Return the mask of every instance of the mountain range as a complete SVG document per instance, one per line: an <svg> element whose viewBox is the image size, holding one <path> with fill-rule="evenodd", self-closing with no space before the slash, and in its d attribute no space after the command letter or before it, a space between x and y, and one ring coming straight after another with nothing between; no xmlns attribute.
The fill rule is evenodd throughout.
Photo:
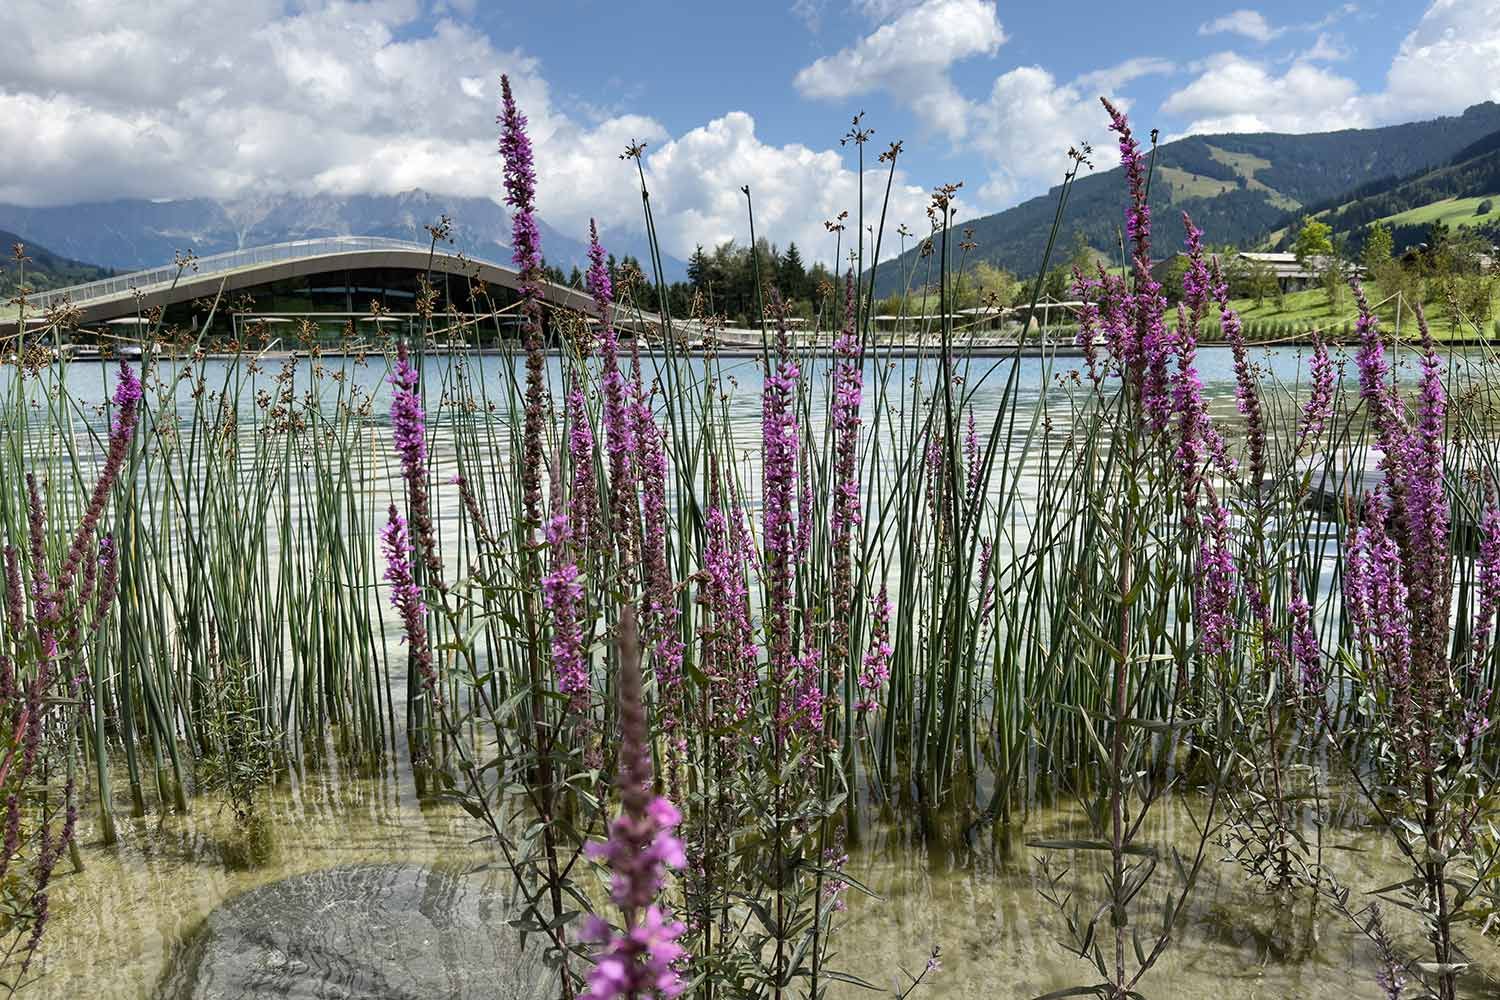
<svg viewBox="0 0 1500 1000"><path fill-rule="evenodd" d="M1181 213L1187 211L1210 244L1258 244L1309 206L1323 205L1373 183L1414 174L1449 161L1466 149L1500 131L1500 104L1487 102L1470 107L1461 115L1385 127L1307 134L1250 133L1192 136L1166 143L1157 148L1150 197L1155 248L1163 255L1181 247L1184 234ZM1057 188L1007 210L960 224L977 246L968 255L969 263L984 261L1022 275L1035 274L1042 260L1061 189ZM1059 264L1076 231L1095 249L1118 258L1126 191L1124 172L1118 168L1081 175L1072 187L1052 264ZM876 273L877 295L902 291L911 275L916 286L924 279L917 248L880 265Z"/></svg>
<svg viewBox="0 0 1500 1000"><path fill-rule="evenodd" d="M1462 149L1449 160L1411 174L1374 181L1325 202L1308 206L1305 211L1330 225L1337 236L1344 238L1349 254L1359 252L1369 226L1377 221L1391 230L1395 250L1399 252L1428 239L1433 225L1440 222L1451 229L1469 228L1492 240L1500 238L1500 131ZM1295 237L1294 219L1272 238L1283 245Z"/></svg>
<svg viewBox="0 0 1500 1000"><path fill-rule="evenodd" d="M59 255L41 246L33 244L18 234L0 228L0 307L16 293L23 280L27 287L37 291L83 283L109 276L109 270ZM18 245L23 247L24 259L19 261L14 257L13 248Z"/></svg>
<svg viewBox="0 0 1500 1000"><path fill-rule="evenodd" d="M510 219L504 207L487 198L446 197L418 189L395 195L270 195L227 200L201 198L163 201L131 199L41 207L0 204L0 229L20 234L21 241L54 254L125 272L170 263L179 250L191 250L199 256L294 240L343 235L382 236L426 243L430 238L424 227L446 214L452 219L453 248L475 258L504 263L510 260ZM586 243L540 222L545 261L566 271L587 267ZM645 239L628 233L609 233L604 239L612 255L649 260ZM664 255L663 266L670 281L683 280L687 265Z"/></svg>

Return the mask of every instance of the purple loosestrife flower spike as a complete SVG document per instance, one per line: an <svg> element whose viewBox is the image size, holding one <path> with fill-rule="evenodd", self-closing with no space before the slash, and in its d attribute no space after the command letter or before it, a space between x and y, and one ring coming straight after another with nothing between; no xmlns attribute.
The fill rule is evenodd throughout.
<svg viewBox="0 0 1500 1000"><path fill-rule="evenodd" d="M872 629L869 648L864 658L859 683L862 692L855 708L862 715L879 707L878 693L890 676L890 663L893 650L890 641L890 620L892 608L886 585L882 584L881 589L871 599Z"/></svg>
<svg viewBox="0 0 1500 1000"><path fill-rule="evenodd" d="M586 559L596 545L598 515L598 492L595 476L593 431L588 419L580 377L575 372L574 385L567 398L569 459L572 470L572 487L568 502L568 514L573 543Z"/></svg>
<svg viewBox="0 0 1500 1000"><path fill-rule="evenodd" d="M1078 312L1079 326L1076 343L1082 350L1090 378L1097 391L1102 385L1104 375L1098 355L1098 341L1101 331L1101 309L1098 299L1102 284L1096 280L1085 276L1080 267L1074 266L1073 271L1072 293L1074 298L1083 302Z"/></svg>
<svg viewBox="0 0 1500 1000"><path fill-rule="evenodd" d="M975 418L972 407L967 410L967 422L964 439L964 453L966 468L966 505L972 507L978 502L980 483L980 447Z"/></svg>
<svg viewBox="0 0 1500 1000"><path fill-rule="evenodd" d="M1369 497L1349 547L1344 588L1345 607L1354 636L1390 693L1395 731L1408 734L1412 717L1412 639L1408 599L1410 594L1403 576L1403 561L1400 549L1386 528L1391 513L1383 490L1378 489ZM1412 740L1403 737L1401 747L1409 747Z"/></svg>
<svg viewBox="0 0 1500 1000"><path fill-rule="evenodd" d="M706 542L704 547L702 600L711 614L712 622L705 620L702 627L706 653L706 673L715 692L714 709L721 723L743 720L749 716L756 682L754 672L759 653L749 615L749 596L746 581L746 556L739 533L733 529L719 498L716 473L711 473L710 507L705 519Z"/></svg>
<svg viewBox="0 0 1500 1000"><path fill-rule="evenodd" d="M678 773L677 764L685 747L685 739L680 732L684 719L682 664L685 650L678 634L679 613L667 556L667 513L666 496L667 461L663 431L655 422L650 401L639 386L635 410L635 437L641 461L641 492L642 496L644 595L646 633L651 640L652 666L661 695L661 725L674 761L670 773L674 787Z"/></svg>
<svg viewBox="0 0 1500 1000"><path fill-rule="evenodd" d="M1481 519L1479 554L1477 573L1478 604L1473 625L1469 667L1469 732L1471 739L1488 729L1490 722L1487 712L1490 690L1482 688L1484 661L1489 652L1497 613L1500 609L1500 509L1492 504L1487 506Z"/></svg>
<svg viewBox="0 0 1500 1000"><path fill-rule="evenodd" d="M381 543L387 566L384 577L392 586L391 603L400 616L404 637L423 683L435 705L441 705L441 697L426 628L426 605L420 588L414 580L411 543L406 521L393 503L389 508L387 526L381 531Z"/></svg>
<svg viewBox="0 0 1500 1000"><path fill-rule="evenodd" d="M540 230L535 215L535 178L532 147L527 131L527 118L517 108L508 77L502 75L502 110L498 123L501 128L499 148L504 161L505 201L511 212L513 262L519 274L520 309L527 355L522 470L523 507L529 531L540 525L542 504L543 412L545 389L545 357L543 353L540 274L541 265Z"/></svg>
<svg viewBox="0 0 1500 1000"><path fill-rule="evenodd" d="M628 586L633 565L635 540L638 530L634 468L636 446L633 420L629 409L627 384L620 365L618 338L613 323L613 292L604 249L599 242L597 228L591 220L587 284L593 297L600 324L600 349L602 365L604 436L609 468L609 497L610 519L622 589Z"/></svg>
<svg viewBox="0 0 1500 1000"><path fill-rule="evenodd" d="M658 899L668 868L681 868L686 862L684 847L675 832L682 814L668 799L652 795L653 772L643 697L639 642L634 611L628 604L621 606L619 628L619 678L621 745L617 786L623 811L610 825L609 840L588 844L588 856L606 864L611 872L611 896L623 915L624 929L614 930L595 916L585 933L603 945L582 1000L630 1000L677 997L685 987L676 968L686 953L677 941L684 931L683 924L672 920Z"/></svg>
<svg viewBox="0 0 1500 1000"><path fill-rule="evenodd" d="M1356 329L1360 339L1360 348L1356 356L1361 398L1370 412L1382 456L1381 465L1394 492L1393 498L1401 507L1402 473L1407 442L1407 429L1403 409L1391 381L1391 373L1377 317L1369 305L1359 281L1355 278L1351 283L1358 310Z"/></svg>
<svg viewBox="0 0 1500 1000"><path fill-rule="evenodd" d="M115 414L111 429L105 461L97 479L89 502L59 572L52 601L55 607L60 602L64 593L70 589L73 581L92 545L94 535L112 489L128 454L138 417L138 411L143 392L139 378L122 360L114 398Z"/></svg>
<svg viewBox="0 0 1500 1000"><path fill-rule="evenodd" d="M1197 325L1209 299L1211 278L1204 262L1201 232L1184 212L1183 216L1189 265L1183 277L1184 297L1180 316L1177 346L1177 369L1173 378L1172 405L1177 415L1179 440L1176 456L1183 489L1184 523L1190 533L1196 531L1199 521L1198 509L1199 499L1204 490L1205 465L1213 453L1223 454L1222 442L1210 423L1201 380L1195 362Z"/></svg>
<svg viewBox="0 0 1500 1000"><path fill-rule="evenodd" d="M1422 359L1415 431L1409 440L1406 458L1405 509L1405 541L1408 546L1413 634L1413 666L1422 689L1423 710L1436 709L1446 683L1447 649L1452 592L1450 572L1449 508L1444 481L1446 394L1442 380L1442 365L1420 305L1415 309L1422 340Z"/></svg>
<svg viewBox="0 0 1500 1000"><path fill-rule="evenodd" d="M20 637L24 624L23 585L18 554L13 546L7 545L4 550L5 589L4 594L4 619L11 637Z"/></svg>
<svg viewBox="0 0 1500 1000"><path fill-rule="evenodd" d="M98 553L99 572L99 583L94 615L94 628L97 632L110 613L118 592L119 570L119 559L116 544L112 535L105 535L100 541Z"/></svg>
<svg viewBox="0 0 1500 1000"><path fill-rule="evenodd" d="M1232 351L1236 381L1235 393L1238 410L1245 419L1251 487L1258 494L1265 476L1266 446L1266 427L1255 373L1248 358L1240 317L1229 303L1228 285L1216 264L1212 279L1214 296L1219 305L1221 330Z"/></svg>
<svg viewBox="0 0 1500 1000"><path fill-rule="evenodd" d="M772 288L770 308L777 322L776 353L764 381L762 404L763 492L762 528L767 596L764 614L772 682L778 694L778 736L784 736L786 723L793 707L784 686L794 667L792 619L794 568L799 536L794 501L797 495L800 439L795 406L801 372L793 359L787 331L786 310L778 293Z"/></svg>
<svg viewBox="0 0 1500 1000"><path fill-rule="evenodd" d="M57 615L56 599L46 561L44 524L45 510L35 475L29 471L26 475L28 511L28 535L32 577L32 592L36 600L35 615L38 621L44 625L54 623Z"/></svg>
<svg viewBox="0 0 1500 1000"><path fill-rule="evenodd" d="M1322 339L1318 337L1314 341L1314 351L1309 363L1309 395L1299 417L1295 452L1299 454L1308 443L1317 441L1331 417L1336 376L1334 364Z"/></svg>
<svg viewBox="0 0 1500 1000"><path fill-rule="evenodd" d="M1317 635L1312 625L1310 604L1301 592L1300 586L1294 578L1290 609L1292 621L1291 650L1298 667L1302 692L1307 702L1321 711L1327 683L1322 666L1322 658Z"/></svg>
<svg viewBox="0 0 1500 1000"><path fill-rule="evenodd" d="M421 400L419 375L404 343L398 344L396 361L389 377L393 390L391 413L393 443L399 457L413 524L420 553L434 586L442 587L442 564L435 539L427 482L427 450L425 416Z"/></svg>
<svg viewBox="0 0 1500 1000"><path fill-rule="evenodd" d="M853 606L852 541L854 530L861 522L859 487L858 454L862 393L862 349L856 329L856 298L853 272L851 268L846 274L844 325L834 344L835 357L833 414L835 483L831 519L831 530L834 565L834 584L833 657L830 667L834 681L842 678L848 653L848 637Z"/></svg>
<svg viewBox="0 0 1500 1000"><path fill-rule="evenodd" d="M570 518L559 509L549 521L546 536L553 558L553 568L542 580L543 605L552 615L552 654L559 692L568 696L569 710L581 714L587 711L590 680L582 629L582 612L583 589L574 550Z"/></svg>
<svg viewBox="0 0 1500 1000"><path fill-rule="evenodd" d="M1200 545L1197 603L1197 624L1200 648L1204 656L1226 655L1231 646L1233 634L1232 602L1235 589L1233 561L1229 551L1229 535L1228 512L1222 505L1214 504L1209 513L1206 534Z"/></svg>
<svg viewBox="0 0 1500 1000"><path fill-rule="evenodd" d="M1149 167L1134 138L1126 116L1105 98L1102 102L1111 119L1111 130L1117 133L1122 166L1126 173L1130 196L1130 206L1127 211L1126 228L1131 247L1132 288L1125 306L1125 315L1116 318L1123 326L1119 340L1121 352L1118 356L1128 383L1134 390L1152 429L1159 432L1166 427L1170 414L1168 391L1168 363L1173 350L1172 336L1165 323L1166 298L1151 272L1151 214L1147 195Z"/></svg>

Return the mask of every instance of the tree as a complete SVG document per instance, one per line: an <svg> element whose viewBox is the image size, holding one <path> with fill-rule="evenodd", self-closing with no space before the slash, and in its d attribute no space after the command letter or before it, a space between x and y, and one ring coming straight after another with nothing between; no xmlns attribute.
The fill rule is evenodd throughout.
<svg viewBox="0 0 1500 1000"><path fill-rule="evenodd" d="M709 279L709 273L710 263L702 245L698 244L689 260L687 267L687 276L689 282L695 290L703 291Z"/></svg>
<svg viewBox="0 0 1500 1000"><path fill-rule="evenodd" d="M1293 245L1293 253L1299 264L1305 269L1311 270L1319 260L1333 256L1332 230L1329 225L1311 217L1306 217Z"/></svg>
<svg viewBox="0 0 1500 1000"><path fill-rule="evenodd" d="M1013 302L1018 281L1015 276L1003 269L982 260L973 267L970 282L975 294L975 305L1005 307Z"/></svg>
<svg viewBox="0 0 1500 1000"><path fill-rule="evenodd" d="M782 293L786 298L796 300L809 298L806 268L794 241L788 245L778 264L778 278Z"/></svg>
<svg viewBox="0 0 1500 1000"><path fill-rule="evenodd" d="M1375 222L1368 230L1361 256L1362 264L1372 276L1376 276L1393 257L1393 240L1391 230L1379 222Z"/></svg>
<svg viewBox="0 0 1500 1000"><path fill-rule="evenodd" d="M1162 282L1162 290L1169 303L1174 304L1182 300L1184 292L1184 278L1190 266L1189 258L1184 254L1179 253L1175 255L1167 262Z"/></svg>

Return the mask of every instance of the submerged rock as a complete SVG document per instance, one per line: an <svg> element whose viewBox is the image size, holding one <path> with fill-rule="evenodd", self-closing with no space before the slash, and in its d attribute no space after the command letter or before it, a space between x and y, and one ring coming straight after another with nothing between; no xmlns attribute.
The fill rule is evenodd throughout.
<svg viewBox="0 0 1500 1000"><path fill-rule="evenodd" d="M541 961L541 944L533 935L522 950L518 932L505 923L510 915L509 880L494 873L472 873L396 865L366 865L336 868L292 877L245 893L214 909L176 958L159 994L164 1000L249 1000L253 998L294 998L304 1000L529 1000L550 995L554 975Z"/></svg>

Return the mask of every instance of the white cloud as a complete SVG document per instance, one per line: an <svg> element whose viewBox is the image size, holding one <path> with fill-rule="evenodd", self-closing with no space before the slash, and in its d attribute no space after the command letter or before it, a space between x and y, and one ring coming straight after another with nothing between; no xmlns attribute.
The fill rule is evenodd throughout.
<svg viewBox="0 0 1500 1000"><path fill-rule="evenodd" d="M1500 0L1433 0L1413 30L1404 38L1388 72L1384 90L1362 92L1354 81L1314 63L1342 60L1348 53L1338 39L1320 33L1311 49L1296 54L1284 72L1268 62L1226 52L1202 61L1195 79L1168 97L1161 110L1191 119L1186 132L1267 131L1306 132L1370 126L1458 113L1474 103L1500 99L1500 78L1493 70L1500 61ZM1303 28L1314 30L1354 11L1353 4L1346 4L1327 18Z"/></svg>
<svg viewBox="0 0 1500 1000"><path fill-rule="evenodd" d="M641 228L638 184L633 166L618 159L629 140L645 140L654 204L666 252L684 257L696 242L744 235L740 186L750 182L757 194L757 222L772 239L807 241L809 256L833 253L814 244L823 218L854 207L857 176L837 151L761 144L749 114L731 113L675 138L651 117L560 102L537 60L521 50L504 50L463 19L473 2L448 0L437 17L426 16L417 0L156 0L0 0L0 146L11 152L0 178L0 201L48 204L123 197L240 199L278 193L390 194L419 187L441 194L499 198L500 175L495 126L501 72L509 74L535 143L540 214L555 227L582 239L590 216L608 228ZM921 190L902 183L894 198L920 219Z"/></svg>
<svg viewBox="0 0 1500 1000"><path fill-rule="evenodd" d="M1165 65L1150 61L1094 72L1070 83L1061 83L1040 66L1018 67L996 78L987 101L974 109L983 126L976 130L976 140L994 166L980 193L986 206L1003 207L1017 198L1059 182L1069 164L1068 150L1087 138L1103 136L1105 117L1098 97L1108 95L1127 108L1129 104L1114 91L1119 84L1149 72L1163 71ZM1092 159L1095 169L1105 169L1117 163L1118 155L1111 142L1095 141Z"/></svg>
<svg viewBox="0 0 1500 1000"><path fill-rule="evenodd" d="M1334 37L1325 32L1319 32L1313 45L1308 49L1298 54L1296 58L1303 61L1312 62L1334 62L1347 60L1351 54L1349 49L1343 44L1342 40Z"/></svg>
<svg viewBox="0 0 1500 1000"><path fill-rule="evenodd" d="M1262 62L1225 52L1206 60L1198 77L1168 97L1161 108L1166 113L1191 118L1186 133L1258 132L1265 131L1304 132L1362 127L1372 123L1354 81L1303 61L1297 61L1281 74Z"/></svg>
<svg viewBox="0 0 1500 1000"><path fill-rule="evenodd" d="M1500 62L1500 0L1435 0L1412 32L1403 41L1388 74L1386 92L1380 103L1383 117L1416 117L1460 110L1465 106L1487 100L1500 100L1500 78L1495 71Z"/></svg>
<svg viewBox="0 0 1500 1000"><path fill-rule="evenodd" d="M740 188L748 183L754 202L757 234L781 245L796 241L806 257L830 261L834 251L833 239L822 224L848 209L851 221L843 242L850 245L858 195L858 172L847 169L843 156L831 150L818 151L799 144L771 146L759 141L751 115L735 111L666 143L646 158L648 181L653 192L653 211L666 215L662 234L667 244L690 249L695 242L710 246L729 239L745 242L748 234L746 199ZM899 170L891 194L889 229L902 222L919 231L929 193L908 183ZM886 176L883 166L866 173L867 219L876 220Z"/></svg>
<svg viewBox="0 0 1500 1000"><path fill-rule="evenodd" d="M1263 43L1270 41L1282 34L1286 29L1272 26L1262 13L1251 9L1240 9L1219 17L1200 26L1198 34L1206 36L1225 33L1237 34L1255 41Z"/></svg>
<svg viewBox="0 0 1500 1000"><path fill-rule="evenodd" d="M1006 39L993 3L986 0L924 0L838 53L818 59L798 72L793 82L800 93L808 98L841 101L882 89L910 109L925 123L954 139L964 136L968 126L967 101L956 89L947 71L955 62L974 56L994 53Z"/></svg>
<svg viewBox="0 0 1500 1000"><path fill-rule="evenodd" d="M1156 57L1134 57L1114 66L1084 74L1077 81L1077 86L1087 91L1097 91L1103 94L1111 93L1135 80L1146 76L1170 74L1176 70L1176 65L1169 60Z"/></svg>

